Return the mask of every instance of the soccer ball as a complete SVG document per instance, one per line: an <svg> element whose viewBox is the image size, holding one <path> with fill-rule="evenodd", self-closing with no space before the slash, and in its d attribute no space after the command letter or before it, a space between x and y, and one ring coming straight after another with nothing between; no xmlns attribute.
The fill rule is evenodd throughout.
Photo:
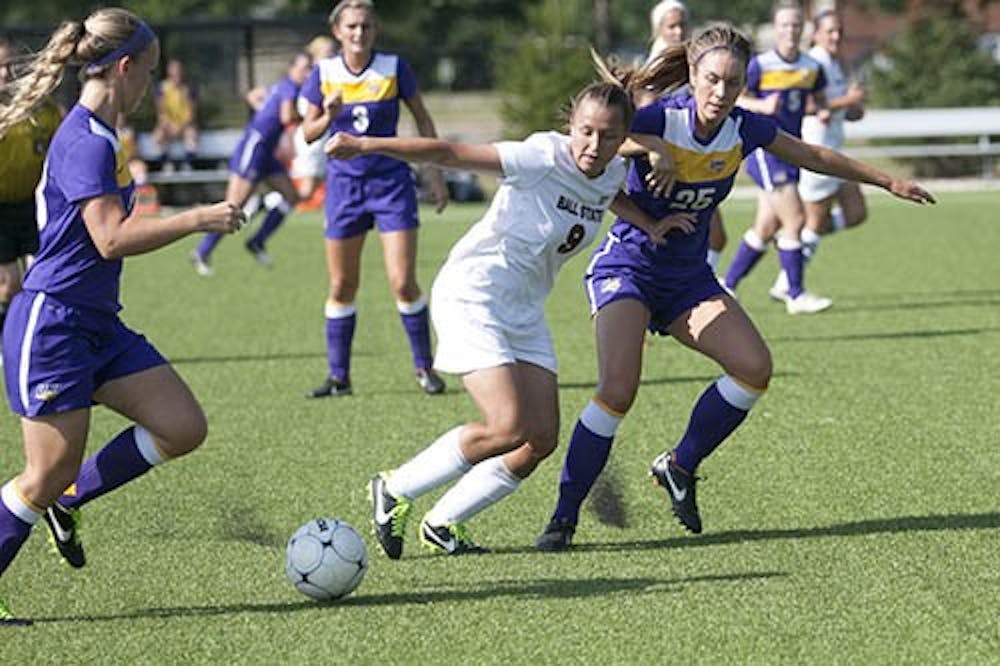
<svg viewBox="0 0 1000 666"><path fill-rule="evenodd" d="M358 587L368 567L368 556L365 544L356 531L348 524L335 518L317 518L301 526L289 539L286 550L286 575L301 593L318 600L331 600L345 597Z"/></svg>

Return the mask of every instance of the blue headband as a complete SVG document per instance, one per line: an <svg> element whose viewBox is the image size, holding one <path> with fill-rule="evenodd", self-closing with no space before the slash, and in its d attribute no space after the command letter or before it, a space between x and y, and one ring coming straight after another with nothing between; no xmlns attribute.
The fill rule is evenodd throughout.
<svg viewBox="0 0 1000 666"><path fill-rule="evenodd" d="M86 67L86 73L93 73L127 55L133 55L140 52L156 39L156 35L146 23L140 20L135 30L123 44L113 51L90 63Z"/></svg>

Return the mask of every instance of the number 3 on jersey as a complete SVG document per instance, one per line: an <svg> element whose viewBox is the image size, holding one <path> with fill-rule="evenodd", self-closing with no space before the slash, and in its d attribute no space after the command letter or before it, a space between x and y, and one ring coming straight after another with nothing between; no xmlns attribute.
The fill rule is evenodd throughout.
<svg viewBox="0 0 1000 666"><path fill-rule="evenodd" d="M570 229L564 242L558 246L557 251L562 254L566 254L572 252L580 243L584 238L586 234L585 227L581 224L574 224Z"/></svg>
<svg viewBox="0 0 1000 666"><path fill-rule="evenodd" d="M714 201L716 191L717 187L704 187L702 188L683 188L673 193L673 200L670 205L671 209L693 210L697 211L710 207Z"/></svg>
<svg viewBox="0 0 1000 666"><path fill-rule="evenodd" d="M360 105L352 108L353 127L356 131L363 134L370 127L370 119L367 107Z"/></svg>

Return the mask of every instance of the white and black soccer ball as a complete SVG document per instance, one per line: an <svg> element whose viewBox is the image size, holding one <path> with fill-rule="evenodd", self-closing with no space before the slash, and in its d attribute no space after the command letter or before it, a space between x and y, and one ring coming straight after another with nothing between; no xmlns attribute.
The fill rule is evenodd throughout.
<svg viewBox="0 0 1000 666"><path fill-rule="evenodd" d="M357 588L364 576L368 566L368 556L366 547L362 539L350 525L335 518L317 518L302 525L289 539L286 550L286 575L301 593L318 600L332 600L345 597Z"/></svg>

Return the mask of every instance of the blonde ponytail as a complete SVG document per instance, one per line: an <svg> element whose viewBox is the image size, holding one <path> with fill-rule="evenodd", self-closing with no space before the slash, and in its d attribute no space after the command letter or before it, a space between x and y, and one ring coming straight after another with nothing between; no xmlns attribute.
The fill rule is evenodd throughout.
<svg viewBox="0 0 1000 666"><path fill-rule="evenodd" d="M38 103L53 92L62 80L66 65L73 61L78 45L84 34L84 25L79 22L63 22L52 36L44 49L30 60L24 72L5 85L0 96L0 137L4 136L8 129L26 118Z"/></svg>

